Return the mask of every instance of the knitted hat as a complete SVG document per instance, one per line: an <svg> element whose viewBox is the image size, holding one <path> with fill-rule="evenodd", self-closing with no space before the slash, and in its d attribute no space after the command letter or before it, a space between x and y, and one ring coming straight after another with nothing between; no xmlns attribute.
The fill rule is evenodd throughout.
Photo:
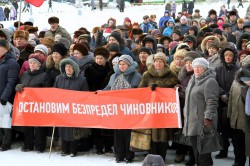
<svg viewBox="0 0 250 166"><path fill-rule="evenodd" d="M94 53L94 57L98 56L96 55L101 55L102 56L106 59L110 58L109 57L109 52L106 48L102 47L99 47L95 49Z"/></svg>
<svg viewBox="0 0 250 166"><path fill-rule="evenodd" d="M161 35L160 29L154 29L153 31L152 29L151 35L155 36L159 35L160 37Z"/></svg>
<svg viewBox="0 0 250 166"><path fill-rule="evenodd" d="M115 57L112 61L112 64L117 64L119 61L119 57Z"/></svg>
<svg viewBox="0 0 250 166"><path fill-rule="evenodd" d="M56 45L55 43L52 49L52 52L58 52L62 57L66 55L68 50L67 49L64 45L60 43L56 43Z"/></svg>
<svg viewBox="0 0 250 166"><path fill-rule="evenodd" d="M250 28L250 22L249 21L246 21L245 23L244 21L243 30L246 28Z"/></svg>
<svg viewBox="0 0 250 166"><path fill-rule="evenodd" d="M151 55L152 54L149 49L145 47L141 47L138 51L138 55L140 52L145 52L149 55Z"/></svg>
<svg viewBox="0 0 250 166"><path fill-rule="evenodd" d="M75 50L79 51L82 55L83 56L88 55L88 49L84 44L80 43L76 43L73 48L73 52Z"/></svg>
<svg viewBox="0 0 250 166"><path fill-rule="evenodd" d="M173 30L172 35L174 33L181 37L182 36L181 31L177 30Z"/></svg>
<svg viewBox="0 0 250 166"><path fill-rule="evenodd" d="M4 39L0 39L0 47L4 47L7 51L8 50L10 49L10 45L8 41Z"/></svg>
<svg viewBox="0 0 250 166"><path fill-rule="evenodd" d="M133 64L134 60L133 59L130 55L121 55L123 56L119 57L119 61L117 62L123 61L129 65L129 66Z"/></svg>
<svg viewBox="0 0 250 166"><path fill-rule="evenodd" d="M169 48L170 50L174 50L172 49L175 48L178 44L178 42L176 41L172 41L171 43L170 41Z"/></svg>
<svg viewBox="0 0 250 166"><path fill-rule="evenodd" d="M240 58L242 54L243 56L245 54L246 55L250 55L250 51L248 50L241 50L238 55L238 58Z"/></svg>
<svg viewBox="0 0 250 166"><path fill-rule="evenodd" d="M182 20L186 20L187 21L186 15L185 17L184 15L179 19Z"/></svg>
<svg viewBox="0 0 250 166"><path fill-rule="evenodd" d="M54 23L58 23L59 25L59 18L54 16L52 18L51 16L48 20L49 25L50 24Z"/></svg>
<svg viewBox="0 0 250 166"><path fill-rule="evenodd" d="M91 36L88 34L83 34L78 37L79 41L81 39L86 39L88 42L89 44L91 40Z"/></svg>
<svg viewBox="0 0 250 166"><path fill-rule="evenodd" d="M213 34L218 34L222 36L222 32L223 32L221 29L217 28L213 30Z"/></svg>
<svg viewBox="0 0 250 166"><path fill-rule="evenodd" d="M122 42L122 38L119 32L115 31L113 31L110 35L110 37L114 37L120 44Z"/></svg>
<svg viewBox="0 0 250 166"><path fill-rule="evenodd" d="M201 57L201 55L196 51L188 51L186 54L185 58L184 59L185 63L187 61L191 61L191 62L195 59Z"/></svg>
<svg viewBox="0 0 250 166"><path fill-rule="evenodd" d="M109 51L120 52L120 48L118 44L114 43L110 44L112 45L109 45L108 49Z"/></svg>
<svg viewBox="0 0 250 166"><path fill-rule="evenodd" d="M183 42L192 42L194 46L195 48L197 44L197 38L193 35L188 35L184 38Z"/></svg>
<svg viewBox="0 0 250 166"><path fill-rule="evenodd" d="M144 19L146 19L150 17L148 15L144 15L143 18Z"/></svg>
<svg viewBox="0 0 250 166"><path fill-rule="evenodd" d="M241 62L242 66L247 65L245 64L250 64L250 56L249 55L245 57Z"/></svg>
<svg viewBox="0 0 250 166"><path fill-rule="evenodd" d="M31 54L29 57L29 62L32 61L34 61L40 65L40 66L44 63L45 59L40 57L40 56L35 54Z"/></svg>
<svg viewBox="0 0 250 166"><path fill-rule="evenodd" d="M226 23L222 25L223 30L224 30L229 27L231 27L231 25L227 23Z"/></svg>
<svg viewBox="0 0 250 166"><path fill-rule="evenodd" d="M126 17L125 19L124 17L124 22L130 22L131 24L131 22L130 18Z"/></svg>
<svg viewBox="0 0 250 166"><path fill-rule="evenodd" d="M43 53L43 54L47 56L48 54L48 49L45 45L41 44L37 45L34 49L34 52L39 51Z"/></svg>
<svg viewBox="0 0 250 166"><path fill-rule="evenodd" d="M192 68L194 68L196 66L200 66L206 70L209 68L209 63L205 58L201 57L202 58L197 58L193 60L192 64Z"/></svg>
<svg viewBox="0 0 250 166"><path fill-rule="evenodd" d="M24 38L24 39L28 41L29 39L29 32L24 30L17 30L14 34L14 40L18 37Z"/></svg>
<svg viewBox="0 0 250 166"><path fill-rule="evenodd" d="M184 59L186 55L187 51L188 50L182 49L178 50L177 50L174 55L174 59L177 59L175 58L180 57Z"/></svg>
<svg viewBox="0 0 250 166"><path fill-rule="evenodd" d="M153 57L154 62L156 59L160 59L164 61L166 65L167 63L168 57L163 53L161 52L157 52L159 53L156 53Z"/></svg>

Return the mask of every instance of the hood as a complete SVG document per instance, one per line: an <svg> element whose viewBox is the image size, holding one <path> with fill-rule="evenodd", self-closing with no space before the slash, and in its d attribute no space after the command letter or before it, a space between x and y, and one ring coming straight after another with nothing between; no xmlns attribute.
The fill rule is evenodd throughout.
<svg viewBox="0 0 250 166"><path fill-rule="evenodd" d="M136 71L136 69L138 66L137 62L133 62L133 64L126 70L124 74L125 76L130 74ZM122 74L122 73L119 68L119 67L118 63L117 65L115 65L114 69L115 73L120 74L118 75Z"/></svg>
<svg viewBox="0 0 250 166"><path fill-rule="evenodd" d="M169 19L167 24L169 25L169 22L172 22L175 26L175 22L174 19L170 18L172 19Z"/></svg>
<svg viewBox="0 0 250 166"><path fill-rule="evenodd" d="M206 44L208 40L212 40L217 43L218 43L218 47L220 43L220 39L218 37L212 36L208 36L206 37L202 40L201 47L201 48L203 52L206 50Z"/></svg>
<svg viewBox="0 0 250 166"><path fill-rule="evenodd" d="M68 64L72 65L74 70L74 78L77 78L79 76L80 70L80 69L78 65L75 60L72 59L74 58L68 58L61 60L59 65L60 71L63 76L64 77L66 78L67 76L65 70L65 65Z"/></svg>
<svg viewBox="0 0 250 166"><path fill-rule="evenodd" d="M11 39L10 33L8 29L2 29L4 28L0 29L0 31L4 33L6 37L7 41L9 41L10 43Z"/></svg>
<svg viewBox="0 0 250 166"><path fill-rule="evenodd" d="M246 40L250 41L250 32L247 31L243 33L239 38L236 43L237 49L237 50L241 51L242 49L241 44L242 46L242 39L248 39Z"/></svg>
<svg viewBox="0 0 250 166"><path fill-rule="evenodd" d="M207 79L212 77L213 78L215 79L216 78L216 74L214 70L211 68L208 69L208 70L203 73L203 74L196 78L195 75L192 76L190 81L195 81L195 84L198 85L204 83Z"/></svg>
<svg viewBox="0 0 250 166"><path fill-rule="evenodd" d="M220 53L220 58L223 64L227 66L229 65L225 62L224 55L224 54L226 51L230 51L233 52L234 58L233 57L233 62L230 64L236 64L238 56L238 52L237 52L236 48L232 47L226 47L222 49Z"/></svg>
<svg viewBox="0 0 250 166"><path fill-rule="evenodd" d="M2 60L0 60L0 64L4 63L5 61L9 59L13 59L16 60L15 56L9 51L4 55L4 56Z"/></svg>
<svg viewBox="0 0 250 166"><path fill-rule="evenodd" d="M81 69L85 67L85 65L86 65L93 62L94 60L93 55L92 54L88 54L90 55L83 56L83 58L79 60L77 60L77 63Z"/></svg>
<svg viewBox="0 0 250 166"><path fill-rule="evenodd" d="M143 48L144 46L145 48L145 43L146 41L150 41L153 42L153 49L156 54L157 50L157 42L155 38L151 35L147 35L142 41Z"/></svg>

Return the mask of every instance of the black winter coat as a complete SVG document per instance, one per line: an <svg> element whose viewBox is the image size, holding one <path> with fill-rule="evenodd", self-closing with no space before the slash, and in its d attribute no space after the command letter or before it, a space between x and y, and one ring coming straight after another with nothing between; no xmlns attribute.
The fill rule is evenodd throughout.
<svg viewBox="0 0 250 166"><path fill-rule="evenodd" d="M24 61L28 60L28 59L30 55L30 54L34 53L34 47L28 44L26 47L22 48L18 48L20 52L20 56L18 62L20 66L21 67L24 62Z"/></svg>
<svg viewBox="0 0 250 166"><path fill-rule="evenodd" d="M11 102L14 102L12 101L14 97L15 87L19 77L18 78L20 68L14 57L12 56L10 52L7 52L4 56L2 60L0 60L0 99Z"/></svg>

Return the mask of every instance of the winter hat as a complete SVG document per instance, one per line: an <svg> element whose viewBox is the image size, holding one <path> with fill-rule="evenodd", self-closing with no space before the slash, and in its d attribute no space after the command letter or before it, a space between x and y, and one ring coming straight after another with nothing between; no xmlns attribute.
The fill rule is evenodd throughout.
<svg viewBox="0 0 250 166"><path fill-rule="evenodd" d="M250 47L250 41L248 41L246 45L247 49L248 48Z"/></svg>
<svg viewBox="0 0 250 166"><path fill-rule="evenodd" d="M48 49L45 45L41 44L37 45L34 49L34 52L39 51L43 53L43 54L47 56L48 54Z"/></svg>
<svg viewBox="0 0 250 166"><path fill-rule="evenodd" d="M250 22L249 21L245 21L247 22L244 22L243 29L244 31L244 28L250 28Z"/></svg>
<svg viewBox="0 0 250 166"><path fill-rule="evenodd" d="M7 51L8 50L10 49L10 45L8 41L4 39L0 39L0 47L4 47Z"/></svg>
<svg viewBox="0 0 250 166"><path fill-rule="evenodd" d="M83 34L84 32L80 30L76 30L78 31L75 31L73 37L76 38L77 38Z"/></svg>
<svg viewBox="0 0 250 166"><path fill-rule="evenodd" d="M249 55L245 57L241 62L242 66L247 65L245 64L250 64L250 56Z"/></svg>
<svg viewBox="0 0 250 166"><path fill-rule="evenodd" d="M182 49L187 51L191 51L187 43L182 43L178 44L178 46L176 47L176 51L181 50L182 50Z"/></svg>
<svg viewBox="0 0 250 166"><path fill-rule="evenodd" d="M132 34L135 35L139 35L143 34L143 32L141 28L133 28L132 30Z"/></svg>
<svg viewBox="0 0 250 166"><path fill-rule="evenodd" d="M175 48L178 44L178 42L176 41L172 41L171 43L170 41L169 48L170 50L174 50L172 49Z"/></svg>
<svg viewBox="0 0 250 166"><path fill-rule="evenodd" d="M130 22L131 24L131 22L130 18L126 17L124 20L124 22Z"/></svg>
<svg viewBox="0 0 250 166"><path fill-rule="evenodd" d="M153 58L154 62L156 59L160 59L164 61L166 65L167 63L168 58L164 53L160 52L157 52L159 53L154 54Z"/></svg>
<svg viewBox="0 0 250 166"><path fill-rule="evenodd" d="M60 43L63 44L68 50L70 46L70 41L66 38L63 37L59 38L60 39L56 42L58 43Z"/></svg>
<svg viewBox="0 0 250 166"><path fill-rule="evenodd" d="M54 16L52 18L51 16L48 20L49 25L50 24L54 23L58 23L59 25L59 18Z"/></svg>
<svg viewBox="0 0 250 166"><path fill-rule="evenodd" d="M83 56L89 55L88 54L88 49L84 44L80 43L76 43L73 48L73 52L75 50L79 51L82 55Z"/></svg>
<svg viewBox="0 0 250 166"><path fill-rule="evenodd" d="M195 36L193 35L188 35L184 38L183 42L192 42L194 45L195 48L197 44L197 40Z"/></svg>
<svg viewBox="0 0 250 166"><path fill-rule="evenodd" d="M133 64L134 60L133 59L130 55L123 55L119 57L119 59L118 63L121 61L123 61L129 65L129 66Z"/></svg>
<svg viewBox="0 0 250 166"><path fill-rule="evenodd" d="M148 19L150 17L148 15L144 15L143 18L144 19Z"/></svg>
<svg viewBox="0 0 250 166"><path fill-rule="evenodd" d="M181 31L177 30L173 30L172 35L174 33L181 37L182 36Z"/></svg>
<svg viewBox="0 0 250 166"><path fill-rule="evenodd" d="M197 58L193 60L192 64L192 68L194 68L195 66L199 66L203 67L206 71L209 67L209 63L205 58L201 57L202 58Z"/></svg>
<svg viewBox="0 0 250 166"><path fill-rule="evenodd" d="M110 44L112 45L109 45L108 49L109 51L120 52L120 48L118 44L114 43Z"/></svg>
<svg viewBox="0 0 250 166"><path fill-rule="evenodd" d="M88 34L83 34L78 37L79 41L81 39L86 39L88 42L89 44L91 41L91 36Z"/></svg>
<svg viewBox="0 0 250 166"><path fill-rule="evenodd" d="M185 62L190 61L192 62L194 59L201 57L201 55L196 51L188 51L186 54L185 58L184 59Z"/></svg>
<svg viewBox="0 0 250 166"><path fill-rule="evenodd" d="M187 51L188 50L182 49L178 50L177 50L174 55L174 59L177 59L175 58L180 57L184 59L186 55Z"/></svg>
<svg viewBox="0 0 250 166"><path fill-rule="evenodd" d="M165 10L164 14L166 13L170 13L169 12L168 10Z"/></svg>
<svg viewBox="0 0 250 166"><path fill-rule="evenodd" d="M236 11L232 10L233 11L230 11L228 15L229 17L233 15L236 16L237 15Z"/></svg>
<svg viewBox="0 0 250 166"><path fill-rule="evenodd" d="M52 52L58 52L62 57L66 55L68 50L67 49L64 45L60 43L56 43L56 45L55 43L52 49Z"/></svg>
<svg viewBox="0 0 250 166"><path fill-rule="evenodd" d="M45 45L47 47L52 48L54 44L55 43L53 38L51 37L46 37L41 39L41 44Z"/></svg>
<svg viewBox="0 0 250 166"><path fill-rule="evenodd" d="M22 24L25 25L33 26L33 22L29 21L27 21Z"/></svg>
<svg viewBox="0 0 250 166"><path fill-rule="evenodd" d="M221 29L217 28L213 30L213 34L218 34L222 36L222 32L223 32Z"/></svg>
<svg viewBox="0 0 250 166"><path fill-rule="evenodd" d="M29 61L28 59L29 63L30 61L34 61L40 65L40 66L44 63L45 59L40 57L40 56L33 54L32 53L29 57Z"/></svg>
<svg viewBox="0 0 250 166"><path fill-rule="evenodd" d="M140 53L141 52L145 52L149 55L151 55L152 54L149 49L145 47L141 47L138 51L138 56Z"/></svg>
<svg viewBox="0 0 250 166"><path fill-rule="evenodd" d="M209 12L208 16L209 14L209 16L213 14L216 15L217 15L217 12L213 9L212 8Z"/></svg>
<svg viewBox="0 0 250 166"><path fill-rule="evenodd" d="M110 37L114 37L120 44L122 42L122 38L119 32L115 31L113 31L110 35Z"/></svg>
<svg viewBox="0 0 250 166"><path fill-rule="evenodd" d="M179 19L182 20L186 20L187 21L186 15L185 17L184 15Z"/></svg>
<svg viewBox="0 0 250 166"><path fill-rule="evenodd" d="M117 64L119 61L119 57L115 57L112 61L112 64Z"/></svg>
<svg viewBox="0 0 250 166"><path fill-rule="evenodd" d="M162 157L159 155L148 154L143 161L142 166L152 166L150 165L154 166L152 165L159 166L165 166L165 163Z"/></svg>
<svg viewBox="0 0 250 166"><path fill-rule="evenodd" d="M189 30L193 30L194 32L195 37L196 36L198 32L198 27L196 26L191 26L190 25Z"/></svg>
<svg viewBox="0 0 250 166"><path fill-rule="evenodd" d="M28 41L29 39L29 32L24 30L17 30L14 34L14 40L18 37L24 38L24 39Z"/></svg>
<svg viewBox="0 0 250 166"><path fill-rule="evenodd" d="M153 31L152 29L151 35L154 36L161 36L161 34L160 29L154 29Z"/></svg>
<svg viewBox="0 0 250 166"><path fill-rule="evenodd" d="M231 25L227 23L226 23L222 25L223 30L224 30L229 27L231 27Z"/></svg>
<svg viewBox="0 0 250 166"><path fill-rule="evenodd" d="M162 44L163 44L166 39L167 41L168 39L169 43L173 41L171 37L167 36L164 36L160 38L159 43Z"/></svg>
<svg viewBox="0 0 250 166"><path fill-rule="evenodd" d="M239 60L242 54L243 56L245 54L246 55L250 55L250 51L248 50L241 50L238 55Z"/></svg>
<svg viewBox="0 0 250 166"><path fill-rule="evenodd" d="M102 56L106 59L110 58L109 57L109 52L106 48L102 47L99 47L95 49L94 53L94 57L98 56L96 55L101 55Z"/></svg>

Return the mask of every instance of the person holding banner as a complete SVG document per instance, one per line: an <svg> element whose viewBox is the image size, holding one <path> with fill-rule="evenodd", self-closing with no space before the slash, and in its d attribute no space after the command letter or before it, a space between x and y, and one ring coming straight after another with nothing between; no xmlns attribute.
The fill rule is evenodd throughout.
<svg viewBox="0 0 250 166"><path fill-rule="evenodd" d="M197 138L205 129L210 132L211 128L216 128L217 118L217 112L219 93L219 86L215 78L215 73L213 69L209 68L209 62L204 58L196 58L192 63L192 67L194 70L194 74L191 78L186 89L185 103L184 112L184 118L183 135L190 137L190 141L192 146L195 157L196 163L199 166L209 166L214 164L211 157L211 153L199 154L197 146Z"/></svg>
<svg viewBox="0 0 250 166"><path fill-rule="evenodd" d="M89 90L87 82L85 78L85 77L80 74L80 69L78 65L75 61L70 58L66 58L66 59L61 60L59 66L61 74L58 76L56 78L54 85L55 88L67 89L70 90L83 91L87 91ZM65 156L70 154L71 157L75 157L77 154L77 150L78 140L75 139L73 133L73 129L75 128L69 127L60 127L59 130L62 142L62 149L61 156Z"/></svg>
<svg viewBox="0 0 250 166"><path fill-rule="evenodd" d="M19 84L16 85L15 90L18 92L22 92L24 87L31 87L35 88L46 87L51 87L51 81L48 75L44 70L43 66L42 68L42 64L46 60L37 54L31 54L29 57L28 61L29 65L29 69L23 73L20 79ZM46 132L47 128L43 127L31 127L26 126L25 128L24 126L24 145L22 149L21 150L22 152L26 152L30 151L34 149L34 143L35 141L35 146L37 151L41 153L45 152L46 145L46 141L47 137L46 136Z"/></svg>
<svg viewBox="0 0 250 166"><path fill-rule="evenodd" d="M170 88L174 88L179 82L179 81L176 74L172 71L170 69L169 65L167 65L167 57L164 53L160 52L157 52L153 57L153 61L151 65L149 66L148 71L143 74L143 77L138 87L150 87L154 91L156 87ZM163 158L164 162L165 160L167 149L167 141L171 139L173 136L173 129L152 129L151 148L150 153L152 154L159 155Z"/></svg>
<svg viewBox="0 0 250 166"><path fill-rule="evenodd" d="M141 76L137 71L138 64L134 61L132 57L128 55L123 55L118 59L118 63L114 68L115 73L112 75L108 84L105 88L104 90L119 90L124 89L137 88L141 80ZM130 148L130 144L131 130L129 129L124 129L122 130L114 130L114 149L116 161L118 163L123 162L125 158L125 163L131 163L134 158L134 152L130 151L129 146Z"/></svg>
<svg viewBox="0 0 250 166"><path fill-rule="evenodd" d="M20 68L16 60L15 56L13 56L10 52L10 44L7 40L1 39L0 40L0 80L1 78L0 87L0 101L1 105L6 106L7 102L8 102L12 103L14 99L15 86L18 80L18 75ZM0 127L0 151L6 151L10 149L11 147L11 129L7 129L3 128ZM4 111L2 110L0 110L0 111Z"/></svg>

